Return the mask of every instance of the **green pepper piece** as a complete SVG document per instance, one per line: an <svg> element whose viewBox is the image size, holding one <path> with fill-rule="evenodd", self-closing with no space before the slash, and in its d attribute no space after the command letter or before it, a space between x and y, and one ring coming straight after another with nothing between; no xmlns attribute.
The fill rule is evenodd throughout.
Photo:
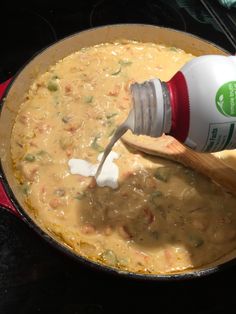
<svg viewBox="0 0 236 314"><path fill-rule="evenodd" d="M121 71L122 67L120 66L118 70L117 70L112 73L110 74L114 76L115 76L119 74Z"/></svg>
<svg viewBox="0 0 236 314"><path fill-rule="evenodd" d="M166 182L169 180L170 176L170 172L171 172L169 168L167 167L161 167L159 168L155 171L154 176L155 178L161 181Z"/></svg>
<svg viewBox="0 0 236 314"><path fill-rule="evenodd" d="M122 66L128 66L132 64L132 61L128 60L119 60L119 64Z"/></svg>
<svg viewBox="0 0 236 314"><path fill-rule="evenodd" d="M58 86L57 82L51 80L50 82L49 80L47 87L49 91L54 92L58 90Z"/></svg>
<svg viewBox="0 0 236 314"><path fill-rule="evenodd" d="M97 143L97 141L99 138L99 136L96 136L93 141L91 145L91 149L92 148L97 151L101 153L102 152L104 151L104 148L100 145Z"/></svg>
<svg viewBox="0 0 236 314"><path fill-rule="evenodd" d="M90 104L88 103L92 103L93 99L93 96L85 96L84 98L84 102Z"/></svg>
<svg viewBox="0 0 236 314"><path fill-rule="evenodd" d="M101 255L102 260L106 263L112 266L115 266L117 263L118 262L116 254L111 250L105 250Z"/></svg>
<svg viewBox="0 0 236 314"><path fill-rule="evenodd" d="M36 159L34 155L29 153L30 154L28 154L24 157L24 161L25 160L29 162L34 162Z"/></svg>

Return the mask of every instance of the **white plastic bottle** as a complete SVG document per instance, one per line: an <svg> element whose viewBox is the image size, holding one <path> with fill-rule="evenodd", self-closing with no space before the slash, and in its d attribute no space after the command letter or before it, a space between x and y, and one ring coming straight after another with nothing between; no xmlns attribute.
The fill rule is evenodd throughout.
<svg viewBox="0 0 236 314"><path fill-rule="evenodd" d="M133 109L131 122L128 127L136 134L143 134L155 137L159 137L164 133L171 135L187 146L197 151L204 152L211 152L236 148L236 57L230 56L207 55L195 58L189 62L177 72L171 80L167 82L162 82L158 79L151 80L140 84L136 83L131 86L131 90L133 98Z"/></svg>
<svg viewBox="0 0 236 314"><path fill-rule="evenodd" d="M98 176L102 168L103 163L117 140L129 129L135 134L140 135L146 135L154 137L159 137L164 133L172 136L187 146L199 152L214 152L223 150L236 148L236 57L230 56L207 55L195 58L189 62L176 73L171 80L167 82L163 82L158 79L154 79L140 84L138 83L131 85L131 91L133 99L133 107L130 112L128 118L117 129L105 150L100 164L97 170L96 177Z"/></svg>

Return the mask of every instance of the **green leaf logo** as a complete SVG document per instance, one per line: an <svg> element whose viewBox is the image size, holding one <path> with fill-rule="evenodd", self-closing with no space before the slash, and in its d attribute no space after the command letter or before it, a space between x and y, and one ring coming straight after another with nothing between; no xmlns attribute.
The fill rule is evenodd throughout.
<svg viewBox="0 0 236 314"><path fill-rule="evenodd" d="M224 96L222 93L219 97L219 100L217 102L218 108L222 114L225 114L223 115L227 116L229 115L225 112L223 107L224 103Z"/></svg>
<svg viewBox="0 0 236 314"><path fill-rule="evenodd" d="M229 117L233 117L236 116L236 81L231 81L224 84L218 89L215 100L218 111L225 116Z"/></svg>

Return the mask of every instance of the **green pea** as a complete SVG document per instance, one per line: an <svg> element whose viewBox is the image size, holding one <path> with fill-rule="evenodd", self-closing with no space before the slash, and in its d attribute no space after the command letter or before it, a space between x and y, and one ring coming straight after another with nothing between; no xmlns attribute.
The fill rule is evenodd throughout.
<svg viewBox="0 0 236 314"><path fill-rule="evenodd" d="M34 155L32 154L28 154L24 157L24 161L25 160L29 162L34 162L36 159Z"/></svg>
<svg viewBox="0 0 236 314"><path fill-rule="evenodd" d="M54 92L58 90L58 85L56 81L51 80L51 82L50 80L47 86L48 90L52 92Z"/></svg>

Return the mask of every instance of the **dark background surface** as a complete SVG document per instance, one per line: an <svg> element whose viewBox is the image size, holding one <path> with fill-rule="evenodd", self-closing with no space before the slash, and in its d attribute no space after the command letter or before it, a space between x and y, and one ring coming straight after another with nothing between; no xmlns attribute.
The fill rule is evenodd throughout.
<svg viewBox="0 0 236 314"><path fill-rule="evenodd" d="M1 32L0 43L1 47L0 52L0 83L16 73L17 70L32 56L41 49L57 40L84 29L108 24L125 23L143 23L169 27L192 33L215 43L232 52L236 51L232 46L230 42L220 30L217 24L211 17L199 0L145 0L141 1L121 0L87 0L85 1L77 0L76 5L67 0L67 5L62 6L50 4L33 7L34 6L24 5L24 1L19 3L10 3L0 7L0 28ZM226 10L217 4L217 0L205 1L210 4L220 12L228 24L236 35L236 9ZM36 3L40 1L33 1Z"/></svg>
<svg viewBox="0 0 236 314"><path fill-rule="evenodd" d="M70 314L83 313L122 313L128 310L132 313L195 313L203 314L212 313L236 313L236 267L232 267L217 274L192 281L172 282L145 282L115 277L102 272L98 273L64 256L46 243L27 226L0 207L0 314L66 313ZM235 49L199 1L165 1L145 0L141 2L125 1L97 1L78 1L76 5L67 4L66 8L50 5L43 5L33 8L23 4L19 7L12 3L6 4L0 8L0 27L1 31L0 44L0 82L14 75L23 64L39 50L57 40L75 32L88 28L101 25L119 23L146 23L170 27L192 33L212 41L233 53ZM220 10L236 22L235 10L226 11L222 8ZM212 3L217 1L208 1Z"/></svg>

